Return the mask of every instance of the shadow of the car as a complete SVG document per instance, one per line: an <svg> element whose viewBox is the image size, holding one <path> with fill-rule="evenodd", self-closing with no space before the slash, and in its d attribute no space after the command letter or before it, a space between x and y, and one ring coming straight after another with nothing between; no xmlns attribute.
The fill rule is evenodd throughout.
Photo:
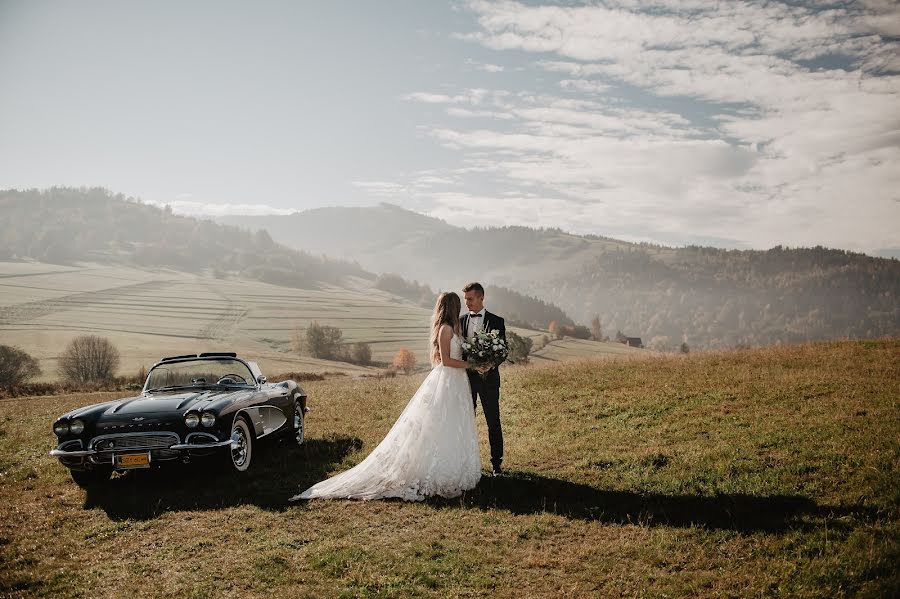
<svg viewBox="0 0 900 599"><path fill-rule="evenodd" d="M167 464L165 468L123 472L104 484L87 491L84 508L102 508L111 518L147 520L170 511L217 509L237 505L249 504L272 510L282 510L290 505L287 500L299 491L327 477L348 453L361 449L362 441L356 437L330 436L325 438L308 438L302 447L295 446L290 439L274 439L259 443L259 452L254 452L254 464L249 472L238 474L216 456L200 458L189 464Z"/></svg>

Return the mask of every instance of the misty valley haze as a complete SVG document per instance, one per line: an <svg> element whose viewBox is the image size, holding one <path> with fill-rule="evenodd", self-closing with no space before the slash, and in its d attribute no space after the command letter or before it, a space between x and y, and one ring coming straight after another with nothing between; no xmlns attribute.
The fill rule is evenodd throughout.
<svg viewBox="0 0 900 599"><path fill-rule="evenodd" d="M280 285L310 287L327 284L340 286L346 276L378 281L378 274L393 273L431 286L402 285L392 291L424 305L429 303L428 291L457 288L474 278L511 291L495 294L495 308L526 325L545 328L550 320L588 322L598 315L606 336L613 337L617 331L644 339L644 344L656 350L676 350L684 342L693 348L718 348L836 338L870 338L900 333L900 261L823 248L776 248L766 251L744 251L697 247L673 248L568 234L559 230L512 227L468 230L394 206L321 209L284 216L227 218L228 225L181 216L100 189L84 190L57 188L42 192L0 191L0 260L34 259L49 262L95 261L171 267L191 272L208 271L218 276L241 275Z"/></svg>

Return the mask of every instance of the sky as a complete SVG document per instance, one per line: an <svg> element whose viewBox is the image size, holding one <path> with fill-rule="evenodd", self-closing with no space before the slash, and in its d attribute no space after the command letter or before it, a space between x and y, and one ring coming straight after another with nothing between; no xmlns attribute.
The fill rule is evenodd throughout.
<svg viewBox="0 0 900 599"><path fill-rule="evenodd" d="M93 1L0 0L0 189L64 186L99 186L192 215L278 214L324 206L365 206L388 202L465 227L523 225L672 245L696 244L735 248L820 245L900 257L900 3L891 0L819 1L610 0L580 3L385 0L380 2Z"/></svg>

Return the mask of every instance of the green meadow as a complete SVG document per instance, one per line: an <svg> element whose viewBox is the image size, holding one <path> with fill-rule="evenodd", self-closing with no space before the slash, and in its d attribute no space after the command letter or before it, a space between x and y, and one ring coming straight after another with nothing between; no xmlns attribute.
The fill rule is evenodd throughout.
<svg viewBox="0 0 900 599"><path fill-rule="evenodd" d="M501 407L507 450L505 476L483 478L477 488L458 499L434 499L422 503L325 501L291 504L286 499L310 484L360 462L385 435L424 374L384 379L341 377L303 384L310 397L309 440L304 448L273 442L261 447L255 469L242 479L200 462L166 471L140 471L114 477L106 487L86 494L47 453L55 441L49 426L56 415L79 405L116 397L108 393L0 400L0 597L421 597L887 597L900 592L900 340L831 342L735 351L555 362L504 368ZM484 464L488 464L485 425L478 412Z"/></svg>

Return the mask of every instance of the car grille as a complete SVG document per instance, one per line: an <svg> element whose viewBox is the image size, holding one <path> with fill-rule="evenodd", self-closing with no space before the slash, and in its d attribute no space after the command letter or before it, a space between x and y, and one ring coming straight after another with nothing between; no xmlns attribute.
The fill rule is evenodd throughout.
<svg viewBox="0 0 900 599"><path fill-rule="evenodd" d="M99 451L130 451L160 449L166 449L170 446L179 442L179 438L177 434L173 433L147 433L141 434L111 435L98 438L93 440L92 444L95 449Z"/></svg>
<svg viewBox="0 0 900 599"><path fill-rule="evenodd" d="M91 447L102 454L91 456L91 461L98 464L109 463L114 453L151 451L151 461L175 459L179 456L179 451L167 450L170 446L179 442L179 437L176 433L162 432L150 432L113 435L105 435L91 440Z"/></svg>

